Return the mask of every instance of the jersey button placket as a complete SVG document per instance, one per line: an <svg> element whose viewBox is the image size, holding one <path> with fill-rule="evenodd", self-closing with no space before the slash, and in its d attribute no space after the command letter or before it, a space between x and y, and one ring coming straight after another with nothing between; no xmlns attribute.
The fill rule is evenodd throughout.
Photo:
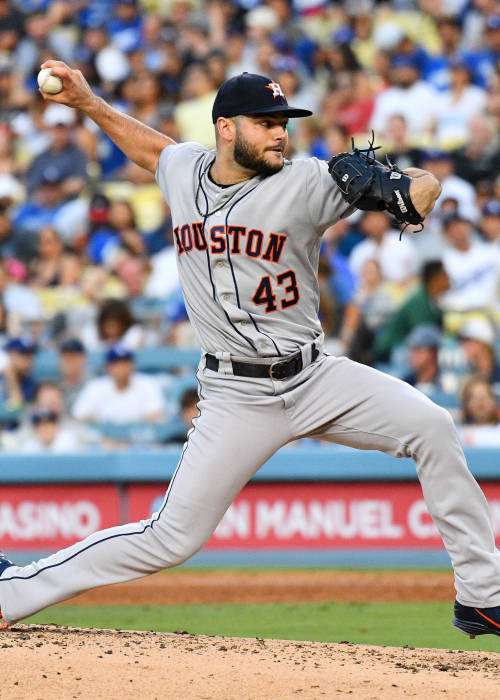
<svg viewBox="0 0 500 700"><path fill-rule="evenodd" d="M233 293L232 284L228 276L229 270L228 262L224 259L219 259L214 264L214 282L220 303L226 304L228 303L232 303L233 299Z"/></svg>

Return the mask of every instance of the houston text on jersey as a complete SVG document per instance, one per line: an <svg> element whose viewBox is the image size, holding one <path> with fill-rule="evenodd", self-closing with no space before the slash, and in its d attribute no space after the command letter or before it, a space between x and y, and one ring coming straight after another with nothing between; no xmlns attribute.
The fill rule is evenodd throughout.
<svg viewBox="0 0 500 700"><path fill-rule="evenodd" d="M259 258L271 262L278 263L284 248L287 238L286 234L271 233L267 234L257 229L247 230L246 226L230 225L221 225L213 226L205 232L202 222L196 222L191 224L185 224L174 228L174 237L177 248L178 254L188 253L193 250L206 251L208 246L210 253L216 255L226 253L228 249L231 255L243 254L251 258Z"/></svg>

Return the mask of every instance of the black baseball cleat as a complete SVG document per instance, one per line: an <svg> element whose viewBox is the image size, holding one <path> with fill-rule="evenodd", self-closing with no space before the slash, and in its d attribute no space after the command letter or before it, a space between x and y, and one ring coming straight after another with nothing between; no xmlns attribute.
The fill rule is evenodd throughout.
<svg viewBox="0 0 500 700"><path fill-rule="evenodd" d="M3 571L9 567L14 565L12 561L8 560L3 552L0 552L0 576L3 572Z"/></svg>
<svg viewBox="0 0 500 700"><path fill-rule="evenodd" d="M472 640L476 635L491 634L500 636L500 606L489 608L481 608L464 606L455 600L454 609L454 616L452 622L453 626L462 632L470 636Z"/></svg>
<svg viewBox="0 0 500 700"><path fill-rule="evenodd" d="M0 552L0 576L4 570L13 565L11 561L6 558L2 552ZM0 629L7 628L7 624L2 616L1 609L0 610Z"/></svg>

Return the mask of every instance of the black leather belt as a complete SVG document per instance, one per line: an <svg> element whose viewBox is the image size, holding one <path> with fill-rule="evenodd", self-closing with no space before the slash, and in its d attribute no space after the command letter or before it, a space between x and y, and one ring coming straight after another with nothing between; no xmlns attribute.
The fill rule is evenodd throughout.
<svg viewBox="0 0 500 700"><path fill-rule="evenodd" d="M282 360L278 360L270 364L255 364L231 360L234 375L256 378L271 378L275 380L282 380L293 376L299 373L303 368L302 354L300 350ZM219 365L220 361L214 356L210 354L206 354L206 367L213 371L219 371ZM311 363L319 356L319 351L313 343L311 350Z"/></svg>

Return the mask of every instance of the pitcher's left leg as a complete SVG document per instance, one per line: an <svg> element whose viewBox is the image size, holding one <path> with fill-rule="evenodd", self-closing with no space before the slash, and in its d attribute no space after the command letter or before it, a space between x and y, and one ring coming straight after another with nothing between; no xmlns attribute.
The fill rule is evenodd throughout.
<svg viewBox="0 0 500 700"><path fill-rule="evenodd" d="M243 402L238 392L227 387L232 381L213 378L209 381L202 376L203 397L199 402L200 414L195 420L164 501L158 512L145 520L120 526L92 534L86 539L25 567L8 567L2 574L0 565L0 610L6 623L11 624L53 604L99 586L128 581L163 569L179 565L199 550L210 536L235 496L263 463L291 437L280 397L272 396L272 386L262 395L251 393L251 385Z"/></svg>
<svg viewBox="0 0 500 700"><path fill-rule="evenodd" d="M488 505L484 495L468 468L453 421L448 412L435 404L420 392L402 381L344 358L327 357L305 383L292 391L296 394L291 413L296 434L311 434L330 441L363 449L377 449L398 457L409 456L414 458L426 505L443 540L454 567L458 602L468 606L492 607L500 605L500 553L496 548Z"/></svg>

